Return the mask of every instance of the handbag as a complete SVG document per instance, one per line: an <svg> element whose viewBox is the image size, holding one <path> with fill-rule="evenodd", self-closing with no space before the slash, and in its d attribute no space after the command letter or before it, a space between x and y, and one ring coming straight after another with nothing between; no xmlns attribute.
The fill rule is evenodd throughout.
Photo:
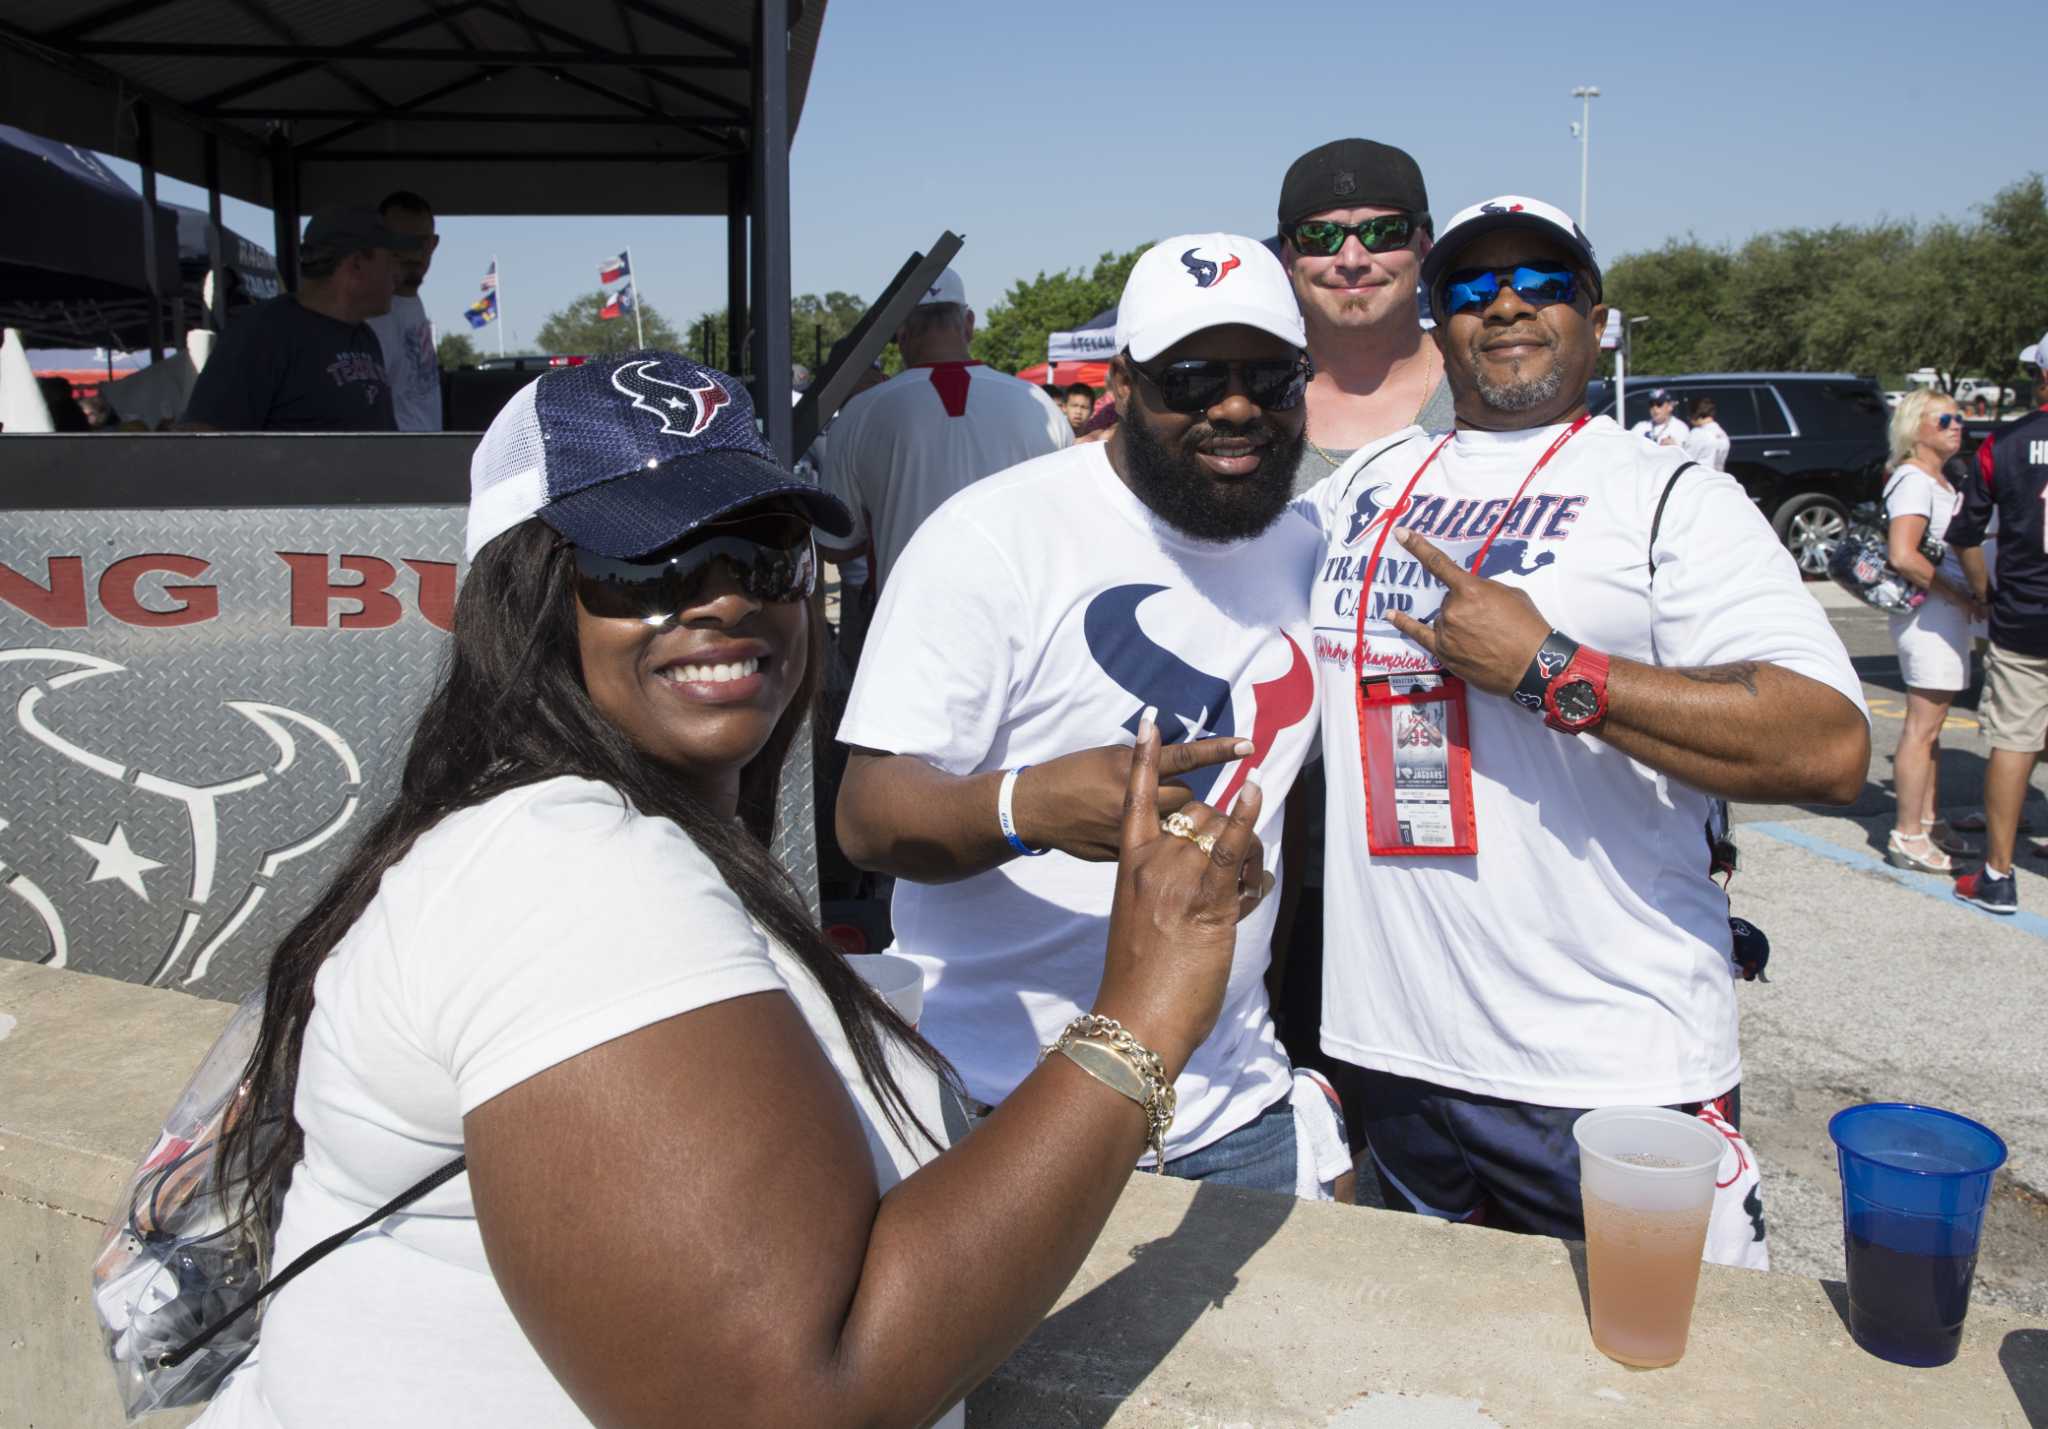
<svg viewBox="0 0 2048 1429"><path fill-rule="evenodd" d="M1878 504L1865 502L1851 510L1849 529L1827 558L1830 579L1868 606L1892 614L1910 614L1926 601L1929 594L1909 581L1890 564L1888 534ZM1930 536L1922 539L1919 552L1938 568L1948 553L1946 543Z"/></svg>
<svg viewBox="0 0 2048 1429"><path fill-rule="evenodd" d="M218 1157L221 1133L254 1111L242 1076L260 1033L265 994L260 988L244 999L174 1105L153 1148L132 1175L91 1272L92 1299L127 1417L205 1402L256 1347L261 1318L251 1314L262 1301L349 1239L464 1171L467 1160L460 1155L358 1222L308 1249L266 1283L261 1276L271 1252L272 1228L234 1213L243 1188L219 1184ZM262 1116L255 1128L259 1158L274 1147L285 1131L285 1115Z"/></svg>

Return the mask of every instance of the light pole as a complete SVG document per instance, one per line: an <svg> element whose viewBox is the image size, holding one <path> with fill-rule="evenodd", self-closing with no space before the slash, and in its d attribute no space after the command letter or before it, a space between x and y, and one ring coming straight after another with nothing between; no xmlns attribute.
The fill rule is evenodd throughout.
<svg viewBox="0 0 2048 1429"><path fill-rule="evenodd" d="M1582 98L1582 119L1573 125L1573 131L1581 144L1581 189L1578 220L1581 231L1585 230L1587 221L1590 124L1590 106L1592 99L1601 96L1598 86L1577 86L1571 92L1573 97Z"/></svg>

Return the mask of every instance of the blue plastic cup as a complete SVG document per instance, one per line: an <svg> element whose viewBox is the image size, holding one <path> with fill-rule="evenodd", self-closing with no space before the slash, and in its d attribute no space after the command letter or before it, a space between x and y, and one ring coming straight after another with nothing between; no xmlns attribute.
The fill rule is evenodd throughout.
<svg viewBox="0 0 2048 1429"><path fill-rule="evenodd" d="M1850 1332L1868 1352L1895 1363L1922 1368L1948 1364L1959 1350L1985 1210L1994 1174L2008 1156L2004 1141L1983 1125L1949 1111L1909 1104L1879 1103L1851 1107L1832 1116L1828 1131L1837 1148L1842 1189Z"/></svg>

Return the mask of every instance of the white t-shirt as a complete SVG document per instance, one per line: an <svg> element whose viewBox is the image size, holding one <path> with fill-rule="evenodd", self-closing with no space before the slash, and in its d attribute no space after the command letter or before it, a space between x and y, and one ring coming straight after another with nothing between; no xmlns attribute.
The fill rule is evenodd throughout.
<svg viewBox="0 0 2048 1429"><path fill-rule="evenodd" d="M569 777L522 788L448 817L386 874L374 899L317 975L295 1104L306 1147L287 1194L274 1262L281 1267L317 1241L363 1217L462 1151L464 1114L509 1088L597 1045L686 1011L747 994L787 990L833 1061L862 1118L879 1183L886 1192L922 1159L894 1135L857 1068L825 995L792 957L765 939L696 845L675 824L630 813L613 790ZM315 1429L366 1426L587 1426L518 1326L489 1270L464 1174L321 1260L268 1302L258 1349L199 1421L209 1429ZM920 1117L937 1135L943 1123L937 1078L899 1051L890 1064Z"/></svg>
<svg viewBox="0 0 2048 1429"><path fill-rule="evenodd" d="M1352 659L1359 588L1374 539L1435 440L1414 429L1363 450L1306 499L1328 536L1313 594L1329 803L1325 880L1324 1049L1347 1062L1462 1090L1547 1106L1669 1104L1719 1095L1740 1079L1727 899L1707 873L1707 795L1633 761L1594 735L1566 736L1503 696L1468 692L1477 856L1371 858L1367 846ZM1525 589L1554 628L1608 654L1672 667L1765 660L1826 683L1862 709L1860 685L1839 639L1755 505L1731 477L1694 468L1679 478L1662 517L1653 583L1646 560L1651 517L1682 452L1652 447L1602 416L1568 441L1510 511L1481 573ZM1461 429L1428 469L1409 506L1391 515L1467 561L1561 427L1497 434ZM1443 589L1391 538L1373 578L1377 603L1407 597L1418 620L1433 614ZM1403 668L1404 639L1367 620L1368 668Z"/></svg>
<svg viewBox="0 0 2048 1429"><path fill-rule="evenodd" d="M1945 542L1947 529L1962 504L1962 493L1915 465L1907 464L1896 468L1887 481L1884 491L1884 510L1887 523L1904 516L1917 515L1927 519L1926 538ZM1968 582L1956 552L1952 549L1946 552L1938 570L1939 574L1960 589L1968 590Z"/></svg>
<svg viewBox="0 0 2048 1429"><path fill-rule="evenodd" d="M882 587L916 529L952 495L985 476L1073 444L1072 424L1038 387L976 363L949 362L909 368L848 402L836 418L821 471L821 485L846 503L857 519L854 534L834 543L849 547L872 543L875 582Z"/></svg>
<svg viewBox="0 0 2048 1429"><path fill-rule="evenodd" d="M1668 440L1671 444L1682 448L1688 427L1675 415L1662 424L1654 424L1647 419L1639 421L1630 429L1633 433L1657 445L1663 445Z"/></svg>
<svg viewBox="0 0 2048 1429"><path fill-rule="evenodd" d="M1686 456L1716 471L1725 471L1730 447L1730 437L1716 420L1710 419L1700 425L1688 428L1680 444Z"/></svg>
<svg viewBox="0 0 2048 1429"><path fill-rule="evenodd" d="M442 431L443 411L439 369L432 326L419 296L395 295L388 313L366 319L383 349L387 375L390 383L397 429L401 431Z"/></svg>
<svg viewBox="0 0 2048 1429"><path fill-rule="evenodd" d="M1103 443L1058 452L981 482L943 506L917 534L883 593L838 736L844 744L919 757L956 777L1036 763L1088 748L1133 742L1141 709L1156 704L1163 740L1231 734L1253 738L1260 755L1200 772L1187 782L1198 798L1227 809L1254 761L1266 796L1258 831L1275 868L1285 799L1315 739L1314 682L1302 580L1320 546L1314 530L1290 512L1257 538L1225 545L1191 540L1161 522L1115 474ZM922 963L928 980L921 1029L952 1061L973 1096L993 1104L1011 1092L1067 1023L1092 1005L1101 977L1116 867L1053 852L940 886L897 880L892 911L897 951ZM1219 1024L1182 1073L1168 1154L1177 1158L1239 1128L1290 1093L1290 1068L1276 1041L1263 982L1278 903L1271 897L1242 925Z"/></svg>

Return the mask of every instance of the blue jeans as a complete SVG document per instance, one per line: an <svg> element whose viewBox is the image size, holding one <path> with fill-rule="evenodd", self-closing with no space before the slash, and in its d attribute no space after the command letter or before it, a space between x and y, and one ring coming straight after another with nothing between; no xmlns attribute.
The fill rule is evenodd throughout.
<svg viewBox="0 0 2048 1429"><path fill-rule="evenodd" d="M1165 1174L1188 1179L1292 1195L1296 1188L1298 1158L1294 1111L1286 1095L1248 1123L1207 1146L1166 1163Z"/></svg>

